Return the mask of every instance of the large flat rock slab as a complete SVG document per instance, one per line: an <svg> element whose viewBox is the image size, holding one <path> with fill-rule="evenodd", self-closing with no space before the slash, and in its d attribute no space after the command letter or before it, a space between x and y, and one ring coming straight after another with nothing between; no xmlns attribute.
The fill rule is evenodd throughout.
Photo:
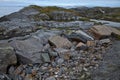
<svg viewBox="0 0 120 80"><path fill-rule="evenodd" d="M91 31L92 33L96 39L98 39L106 37L111 36L111 34L119 35L120 37L120 31L115 28L110 27L102 25L96 25L98 26L94 26L90 29L90 33Z"/></svg>
<svg viewBox="0 0 120 80"><path fill-rule="evenodd" d="M66 38L59 36L53 36L49 38L49 42L54 46L57 48L70 48L72 45L72 43Z"/></svg>

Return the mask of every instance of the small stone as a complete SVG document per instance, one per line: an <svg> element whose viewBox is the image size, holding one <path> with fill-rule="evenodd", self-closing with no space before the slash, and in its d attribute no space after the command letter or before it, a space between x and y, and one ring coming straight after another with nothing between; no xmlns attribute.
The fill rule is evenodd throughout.
<svg viewBox="0 0 120 80"><path fill-rule="evenodd" d="M27 67L26 69L25 67L26 74L31 74L32 72L32 67Z"/></svg>
<svg viewBox="0 0 120 80"><path fill-rule="evenodd" d="M56 52L49 52L50 56L54 57L58 56L58 53Z"/></svg>
<svg viewBox="0 0 120 80"><path fill-rule="evenodd" d="M43 51L47 51L50 47L49 43L48 45L47 43L43 48L42 52Z"/></svg>
<svg viewBox="0 0 120 80"><path fill-rule="evenodd" d="M32 67L33 65L34 64L29 64L27 65Z"/></svg>
<svg viewBox="0 0 120 80"><path fill-rule="evenodd" d="M98 60L101 60L102 59L102 55L101 54L97 54L96 56L95 54L95 58Z"/></svg>
<svg viewBox="0 0 120 80"><path fill-rule="evenodd" d="M42 80L42 77L41 72L38 72L36 76L38 79L38 80Z"/></svg>
<svg viewBox="0 0 120 80"><path fill-rule="evenodd" d="M85 63L86 61L86 59L85 58L81 58L80 61L81 63Z"/></svg>
<svg viewBox="0 0 120 80"><path fill-rule="evenodd" d="M12 75L15 70L15 67L13 66L12 65L9 69L8 73L11 75Z"/></svg>
<svg viewBox="0 0 120 80"><path fill-rule="evenodd" d="M26 74L24 69L23 72L21 74L22 77L25 77Z"/></svg>
<svg viewBox="0 0 120 80"><path fill-rule="evenodd" d="M16 73L17 75L22 73L23 69L23 65L20 65L20 67L19 65L15 71L15 75Z"/></svg>
<svg viewBox="0 0 120 80"><path fill-rule="evenodd" d="M70 48L72 45L72 43L66 38L59 36L52 36L54 37L50 37L49 40L50 44L51 44L57 48Z"/></svg>
<svg viewBox="0 0 120 80"><path fill-rule="evenodd" d="M25 80L34 80L32 76L32 74L28 74L25 76Z"/></svg>
<svg viewBox="0 0 120 80"><path fill-rule="evenodd" d="M82 50L86 50L87 48L87 46L83 43L81 42L77 44L76 48L78 51L78 49Z"/></svg>
<svg viewBox="0 0 120 80"><path fill-rule="evenodd" d="M95 41L87 41L87 45L88 47L93 46L97 45L96 44Z"/></svg>
<svg viewBox="0 0 120 80"><path fill-rule="evenodd" d="M16 75L14 80L23 80L23 77L19 75Z"/></svg>
<svg viewBox="0 0 120 80"><path fill-rule="evenodd" d="M59 77L57 76L59 75L55 75L55 78Z"/></svg>
<svg viewBox="0 0 120 80"><path fill-rule="evenodd" d="M66 60L69 60L71 56L71 51L66 49L60 48L55 48L54 50L58 53L60 57Z"/></svg>
<svg viewBox="0 0 120 80"><path fill-rule="evenodd" d="M81 75L83 76L80 76L80 80L85 80L85 74Z"/></svg>
<svg viewBox="0 0 120 80"><path fill-rule="evenodd" d="M6 74L0 73L0 80L11 80Z"/></svg>
<svg viewBox="0 0 120 80"><path fill-rule="evenodd" d="M84 71L88 71L88 69L84 67L83 69Z"/></svg>
<svg viewBox="0 0 120 80"><path fill-rule="evenodd" d="M36 70L32 70L32 74L34 77L37 73L37 71Z"/></svg>
<svg viewBox="0 0 120 80"><path fill-rule="evenodd" d="M101 41L100 39L100 44L106 44L111 42L110 39L102 39Z"/></svg>
<svg viewBox="0 0 120 80"><path fill-rule="evenodd" d="M51 62L52 67L56 67L57 65L55 62Z"/></svg>
<svg viewBox="0 0 120 80"><path fill-rule="evenodd" d="M41 56L44 62L50 62L50 58L48 54L49 53L42 53Z"/></svg>
<svg viewBox="0 0 120 80"><path fill-rule="evenodd" d="M57 64L59 65L63 65L62 64L64 61L65 60L61 58L57 60Z"/></svg>

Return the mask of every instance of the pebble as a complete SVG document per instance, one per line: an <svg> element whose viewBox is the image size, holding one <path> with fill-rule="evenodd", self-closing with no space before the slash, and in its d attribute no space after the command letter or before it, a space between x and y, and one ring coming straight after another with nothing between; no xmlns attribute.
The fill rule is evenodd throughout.
<svg viewBox="0 0 120 80"><path fill-rule="evenodd" d="M57 61L57 64L61 66L64 61L64 59L63 58L59 58Z"/></svg>
<svg viewBox="0 0 120 80"><path fill-rule="evenodd" d="M55 77L51 76L52 77L48 77L47 79L44 80L56 80Z"/></svg>
<svg viewBox="0 0 120 80"><path fill-rule="evenodd" d="M22 73L23 69L23 65L20 65L20 67L19 65L15 71L15 73L16 75Z"/></svg>

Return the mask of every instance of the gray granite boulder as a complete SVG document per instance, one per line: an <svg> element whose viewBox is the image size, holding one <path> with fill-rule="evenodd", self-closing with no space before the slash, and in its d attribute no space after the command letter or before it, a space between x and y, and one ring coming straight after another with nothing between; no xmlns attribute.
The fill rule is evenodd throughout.
<svg viewBox="0 0 120 80"><path fill-rule="evenodd" d="M45 31L39 30L41 31L38 31L28 36L23 37L20 39L13 39L10 43L10 45L14 47L18 58L19 62L24 63L42 63L43 61L41 55L41 54L45 52L46 48L45 47L47 43L48 45L48 41L49 37L53 36L57 34L58 34L58 32L52 31Z"/></svg>

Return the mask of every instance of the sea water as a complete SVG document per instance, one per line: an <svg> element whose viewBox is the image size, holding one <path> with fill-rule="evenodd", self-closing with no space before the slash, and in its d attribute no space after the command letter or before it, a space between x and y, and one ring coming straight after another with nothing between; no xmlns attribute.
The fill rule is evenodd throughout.
<svg viewBox="0 0 120 80"><path fill-rule="evenodd" d="M0 6L0 17L10 14L14 12L16 12L23 8L25 6Z"/></svg>

